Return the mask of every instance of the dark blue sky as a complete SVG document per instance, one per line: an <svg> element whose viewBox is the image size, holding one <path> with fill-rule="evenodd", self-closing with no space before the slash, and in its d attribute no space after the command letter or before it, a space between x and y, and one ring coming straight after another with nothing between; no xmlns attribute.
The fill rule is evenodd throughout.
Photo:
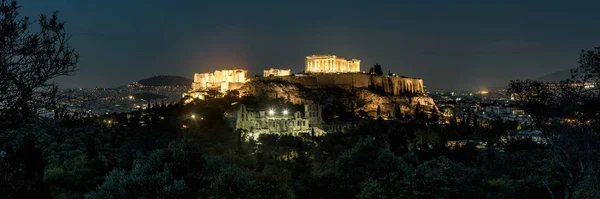
<svg viewBox="0 0 600 199"><path fill-rule="evenodd" d="M361 59L361 69L365 70L377 62L385 69L404 76L421 77L428 88L484 88L489 86L506 85L509 79L538 77L552 72L576 67L579 50L600 45L600 1L478 1L470 3L454 3L450 1L281 1L123 0L20 0L23 15L32 16L57 10L61 19L67 22L67 29L73 36L72 43L81 57L79 70L75 76L58 79L63 87L109 87L122 85L154 75L178 75L192 78L194 72L202 72L235 66L249 70L251 75L261 74L264 68L291 68L294 73L304 70L304 56L312 54L329 53L344 57Z"/></svg>

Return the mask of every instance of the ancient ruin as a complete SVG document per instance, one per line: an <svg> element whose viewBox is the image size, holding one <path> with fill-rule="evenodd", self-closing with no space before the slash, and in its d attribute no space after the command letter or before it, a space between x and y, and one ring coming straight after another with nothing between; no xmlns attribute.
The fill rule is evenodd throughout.
<svg viewBox="0 0 600 199"><path fill-rule="evenodd" d="M264 77L275 76L290 76L291 74L291 69L279 69L269 68L271 69L264 70Z"/></svg>
<svg viewBox="0 0 600 199"><path fill-rule="evenodd" d="M192 84L192 91L204 91L212 89L218 90L224 92L230 90L234 90L240 88L248 79L248 71L242 69L232 68L234 69L216 70L215 72L195 73L194 76L194 81Z"/></svg>
<svg viewBox="0 0 600 199"><path fill-rule="evenodd" d="M305 73L355 73L360 72L360 60L356 59L347 60L343 58L332 55L325 54L323 55L314 55L306 57L305 68Z"/></svg>
<svg viewBox="0 0 600 199"><path fill-rule="evenodd" d="M325 132L319 128L324 124L321 113L322 107L318 104L304 104L304 112L289 110L283 107L273 107L268 110L252 110L244 105L240 105L235 118L235 128L246 130L255 138L262 134L285 134L297 136L303 134L311 135L314 131L315 136L321 135Z"/></svg>

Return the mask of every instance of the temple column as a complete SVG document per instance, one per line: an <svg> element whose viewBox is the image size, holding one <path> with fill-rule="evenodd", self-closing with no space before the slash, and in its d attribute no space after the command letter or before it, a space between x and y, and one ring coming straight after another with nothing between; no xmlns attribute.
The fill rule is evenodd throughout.
<svg viewBox="0 0 600 199"><path fill-rule="evenodd" d="M339 72L341 71L337 68L336 63L334 59L331 60L333 67L333 69L338 72Z"/></svg>
<svg viewBox="0 0 600 199"><path fill-rule="evenodd" d="M330 60L331 66L332 66L332 70L336 71L340 71L338 70L337 69L335 66L335 64L334 60Z"/></svg>
<svg viewBox="0 0 600 199"><path fill-rule="evenodd" d="M329 65L331 65L331 69L332 71L336 71L335 67L335 63L334 65L333 60L329 60Z"/></svg>
<svg viewBox="0 0 600 199"><path fill-rule="evenodd" d="M339 68L338 68L336 63L334 59L331 60L333 61L331 61L333 65L334 69L335 70L339 72L340 71Z"/></svg>
<svg viewBox="0 0 600 199"><path fill-rule="evenodd" d="M317 71L321 72L320 71L321 67L321 60L317 60L317 65L316 63Z"/></svg>
<svg viewBox="0 0 600 199"><path fill-rule="evenodd" d="M334 70L338 72L340 71L337 67L334 59L331 60Z"/></svg>
<svg viewBox="0 0 600 199"><path fill-rule="evenodd" d="M322 60L318 61L320 62L319 65L319 72L323 72L324 68L325 68L324 63L324 61Z"/></svg>
<svg viewBox="0 0 600 199"><path fill-rule="evenodd" d="M336 69L335 68L332 60L328 60L328 62L330 65L330 67L331 71L335 71Z"/></svg>
<svg viewBox="0 0 600 199"><path fill-rule="evenodd" d="M305 72L308 72L310 69L310 62L308 59L306 62Z"/></svg>

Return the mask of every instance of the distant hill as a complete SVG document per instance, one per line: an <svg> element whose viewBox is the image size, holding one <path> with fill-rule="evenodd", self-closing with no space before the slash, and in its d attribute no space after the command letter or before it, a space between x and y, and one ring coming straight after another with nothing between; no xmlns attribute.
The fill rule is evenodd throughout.
<svg viewBox="0 0 600 199"><path fill-rule="evenodd" d="M571 69L566 69L568 70L564 70L551 73L541 77L537 78L537 80L545 82L557 82L571 78Z"/></svg>
<svg viewBox="0 0 600 199"><path fill-rule="evenodd" d="M188 78L176 76L170 76L163 75L159 76L155 76L150 78L139 80L138 83L139 84L146 86L191 86L193 80Z"/></svg>

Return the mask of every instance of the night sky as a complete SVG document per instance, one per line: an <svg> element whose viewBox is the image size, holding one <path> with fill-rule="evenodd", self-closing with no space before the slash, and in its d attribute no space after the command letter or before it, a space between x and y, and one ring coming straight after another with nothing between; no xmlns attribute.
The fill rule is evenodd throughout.
<svg viewBox="0 0 600 199"><path fill-rule="evenodd" d="M600 1L513 1L454 3L450 1L311 1L244 1L124 0L20 0L22 15L35 16L42 13L49 14L54 10L60 11L59 17L67 23L67 30L73 35L72 44L81 57L76 76L58 79L63 87L115 87L155 75L177 75L192 78L194 72L205 72L235 66L250 70L250 75L259 74L266 68L291 68L293 73L304 70L304 59L306 55L327 53L361 60L361 70L366 70L376 63L381 64L385 72L389 70L400 75L423 78L427 88L468 89L507 85L509 79L538 77L552 72L577 67L578 51L600 45Z"/></svg>

